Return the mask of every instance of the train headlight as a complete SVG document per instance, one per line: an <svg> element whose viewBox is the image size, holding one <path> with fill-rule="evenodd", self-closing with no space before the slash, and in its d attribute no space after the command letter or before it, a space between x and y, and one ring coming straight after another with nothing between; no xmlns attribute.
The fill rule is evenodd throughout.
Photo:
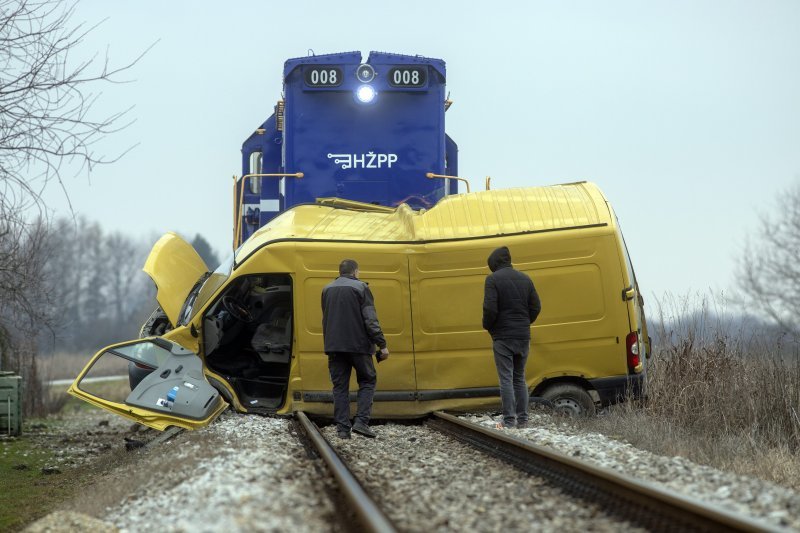
<svg viewBox="0 0 800 533"><path fill-rule="evenodd" d="M364 103L371 103L375 99L376 93L375 89L369 85L361 85L356 91L356 97L359 102Z"/></svg>

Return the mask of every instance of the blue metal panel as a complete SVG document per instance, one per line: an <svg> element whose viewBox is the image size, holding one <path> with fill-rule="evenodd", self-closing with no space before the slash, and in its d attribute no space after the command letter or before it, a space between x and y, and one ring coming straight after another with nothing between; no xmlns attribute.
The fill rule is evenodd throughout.
<svg viewBox="0 0 800 533"><path fill-rule="evenodd" d="M360 54L352 53L288 60L285 71L286 125L284 133L284 160L286 172L304 172L305 179L287 181L286 205L312 202L319 197L333 196L384 205L396 205L404 201L414 208L433 206L445 193L446 185L442 180L426 179L426 172L444 173L445 136L444 131L444 63L439 60L372 52L366 63L375 69L375 79L363 84L355 75L361 63ZM396 65L422 66L427 70L424 87L393 87L387 77L391 67ZM305 69L323 65L341 69L342 81L337 87L309 87L304 77ZM377 93L373 102L365 104L358 101L354 94L363 85L370 85Z"/></svg>
<svg viewBox="0 0 800 533"><path fill-rule="evenodd" d="M444 175L454 176L458 176L458 148L456 144L449 135L445 135L446 154ZM458 180L447 180L449 183L449 189L448 194L456 194L458 191Z"/></svg>
<svg viewBox="0 0 800 533"><path fill-rule="evenodd" d="M289 59L285 61L283 74L284 82L293 71L298 67L304 65L320 65L343 64L356 64L360 63L362 59L362 55L360 51L353 51L333 54L314 55L303 57Z"/></svg>
<svg viewBox="0 0 800 533"><path fill-rule="evenodd" d="M276 178L265 177L263 178L249 178L244 185L244 191L241 209L241 230L242 242L248 238L253 232L273 218L285 208L284 200L280 192L280 180ZM276 119L273 113L242 145L242 176L253 173L256 169L250 169L250 157L255 152L262 152L261 173L282 173L281 161L282 157L282 134L276 130ZM237 200L242 195L240 182L236 190ZM256 193L250 185L256 185Z"/></svg>
<svg viewBox="0 0 800 533"><path fill-rule="evenodd" d="M241 207L241 237L243 241L279 213L297 204L314 202L319 197L336 197L393 206L405 202L413 208L430 207L445 195L458 191L456 180L428 179L426 173L457 175L457 146L444 132L445 62L437 59L372 51L364 64L360 51L295 58L286 61L284 67L285 117L283 131L277 131L275 115L271 116L242 146L242 175L251 173L250 157L253 152L262 151L262 173L304 173L304 178L283 178L283 195L278 178L260 178L261 186L257 194L246 184ZM398 70L416 70L425 78L419 83L398 83ZM312 70L335 69L335 83L315 83ZM361 103L355 93L364 85L375 90L375 99L369 103ZM370 66L375 74L359 79L357 73ZM241 191L236 189L237 202Z"/></svg>

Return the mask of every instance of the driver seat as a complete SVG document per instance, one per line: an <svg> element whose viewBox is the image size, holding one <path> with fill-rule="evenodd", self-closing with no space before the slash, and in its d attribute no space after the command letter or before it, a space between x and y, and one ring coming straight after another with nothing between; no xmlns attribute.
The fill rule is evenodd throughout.
<svg viewBox="0 0 800 533"><path fill-rule="evenodd" d="M258 354L263 363L279 363L288 364L291 357L291 309L284 307L276 307L271 312L267 321L258 325L251 340L251 346Z"/></svg>

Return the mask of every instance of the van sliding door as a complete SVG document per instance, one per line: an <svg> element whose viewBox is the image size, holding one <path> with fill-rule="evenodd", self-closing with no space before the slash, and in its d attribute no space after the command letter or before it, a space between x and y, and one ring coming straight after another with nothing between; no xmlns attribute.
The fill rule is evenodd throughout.
<svg viewBox="0 0 800 533"><path fill-rule="evenodd" d="M493 359L490 335L482 328L483 289L487 273L486 264L487 250L466 249L461 243L429 244L424 253L410 256L409 269L411 277L416 377L420 399L455 397L468 391L457 392L453 389L472 389L476 396L492 396L488 388L498 388L498 378Z"/></svg>
<svg viewBox="0 0 800 533"><path fill-rule="evenodd" d="M304 314L300 326L299 360L302 379L303 401L330 401L331 385L326 356L323 350L321 295L323 287L338 277L338 265L344 257L354 257L359 263L360 279L368 283L375 300L377 314L391 354L389 359L377 365L378 380L375 398L376 402L389 401L413 401L416 386L415 381L408 266L406 256L393 250L377 250L375 245L358 250L343 249L341 243L314 243L310 245L299 243L298 248L298 292L299 312ZM357 390L354 372L350 390ZM380 414L380 407L376 406L375 414Z"/></svg>

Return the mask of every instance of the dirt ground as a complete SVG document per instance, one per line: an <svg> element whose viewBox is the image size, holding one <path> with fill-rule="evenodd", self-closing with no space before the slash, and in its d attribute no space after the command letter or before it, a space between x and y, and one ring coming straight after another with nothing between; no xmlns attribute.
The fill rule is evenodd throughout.
<svg viewBox="0 0 800 533"><path fill-rule="evenodd" d="M80 501L85 505L97 498L95 486L100 480L110 476L118 469L136 460L144 444L156 437L159 433L76 400L67 404L60 414L44 419L25 421L22 437L0 437L0 530L19 531L53 511L64 511L48 520L52 525L43 529L34 525L31 531L49 531L85 529L96 531L101 528L98 523L91 524L87 516L85 526L78 527L81 517L68 511L74 511Z"/></svg>

